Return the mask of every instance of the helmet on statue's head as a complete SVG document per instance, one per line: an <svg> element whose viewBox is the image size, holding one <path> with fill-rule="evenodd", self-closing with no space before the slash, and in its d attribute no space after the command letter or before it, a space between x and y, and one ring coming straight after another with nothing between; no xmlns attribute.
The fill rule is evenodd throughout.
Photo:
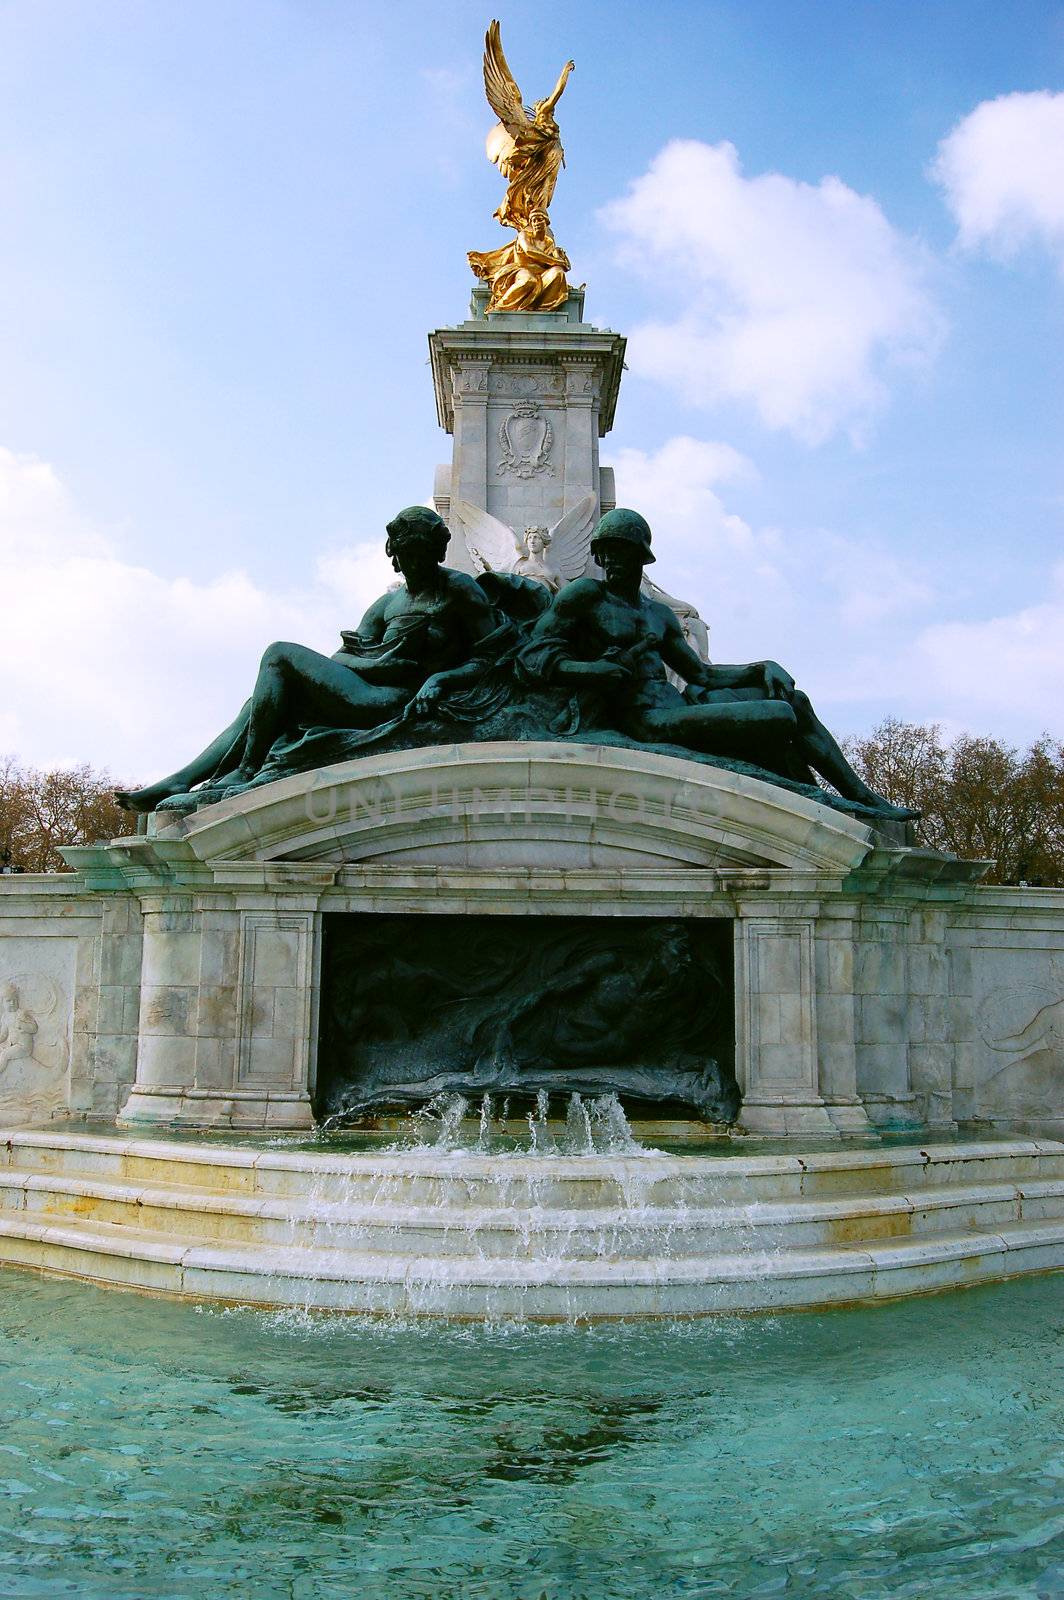
<svg viewBox="0 0 1064 1600"><path fill-rule="evenodd" d="M653 563L656 559L651 550L651 529L645 518L634 510L618 507L604 515L598 523L590 546L593 557L598 561L597 549L603 542L620 541L637 545L641 551L644 565Z"/></svg>

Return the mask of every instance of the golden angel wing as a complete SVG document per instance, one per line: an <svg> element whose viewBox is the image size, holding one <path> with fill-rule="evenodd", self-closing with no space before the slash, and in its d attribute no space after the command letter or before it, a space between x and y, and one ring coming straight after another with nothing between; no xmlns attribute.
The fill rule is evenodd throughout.
<svg viewBox="0 0 1064 1600"><path fill-rule="evenodd" d="M509 160L517 148L516 142L503 124L500 122L495 124L486 139L486 152L490 161L498 166L504 177L509 178L510 174Z"/></svg>
<svg viewBox="0 0 1064 1600"><path fill-rule="evenodd" d="M529 119L524 109L520 91L508 66L501 42L500 23L493 19L486 33L483 64L485 91L488 102L503 126L512 137L528 125Z"/></svg>
<svg viewBox="0 0 1064 1600"><path fill-rule="evenodd" d="M581 576L586 567L595 520L597 501L595 495L588 493L566 512L551 530L550 553L551 564L566 582Z"/></svg>
<svg viewBox="0 0 1064 1600"><path fill-rule="evenodd" d="M452 514L456 513L461 522L464 541L476 571L510 572L513 568L518 552L516 536L510 526L465 499L453 499L451 505Z"/></svg>

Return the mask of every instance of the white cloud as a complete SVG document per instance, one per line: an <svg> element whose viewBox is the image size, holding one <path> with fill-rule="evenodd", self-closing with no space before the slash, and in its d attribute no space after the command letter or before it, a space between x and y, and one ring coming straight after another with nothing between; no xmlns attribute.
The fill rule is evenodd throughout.
<svg viewBox="0 0 1064 1600"><path fill-rule="evenodd" d="M1063 561L1052 570L1048 597L1035 605L981 621L955 621L936 624L922 631L915 645L914 664L917 681L931 684L953 715L975 728L1014 719L1027 731L1019 737L1035 737L1042 731L1060 734L1061 688L1064 683L1064 565Z"/></svg>
<svg viewBox="0 0 1064 1600"><path fill-rule="evenodd" d="M938 346L943 324L926 291L927 258L920 248L893 228L876 202L830 176L813 186L776 173L745 177L733 145L680 141L668 144L625 197L606 206L599 215L621 238L623 259L644 272L657 291L679 304L672 319L651 321L634 331L630 343L633 369L667 384L698 405L738 399L754 405L765 423L815 444L844 426L856 437L886 396L886 375L892 367L926 360Z"/></svg>
<svg viewBox="0 0 1064 1600"><path fill-rule="evenodd" d="M657 561L649 575L664 589L697 606L711 630L711 651L719 659L729 659L733 640L759 637L759 624L789 586L775 562L777 543L772 533L757 534L744 519L727 509L718 491L719 486L751 479L755 475L752 463L729 445L679 435L651 453L629 447L614 453L610 459L615 470L618 503L639 509L651 524Z"/></svg>
<svg viewBox="0 0 1064 1600"><path fill-rule="evenodd" d="M50 464L32 455L20 455L0 445L0 558L6 563L49 559L76 550L83 554L104 553L107 545L80 517L68 493Z"/></svg>
<svg viewBox="0 0 1064 1600"><path fill-rule="evenodd" d="M695 527L744 547L751 541L750 528L738 517L725 511L715 486L752 477L755 472L751 461L726 443L704 441L683 435L668 440L656 453L631 448L623 449L613 455L619 501L639 508L652 504L656 516L674 524L679 532L688 533Z"/></svg>
<svg viewBox="0 0 1064 1600"><path fill-rule="evenodd" d="M205 581L166 576L129 560L80 518L53 469L43 462L0 449L0 589L6 600L0 636L0 748L43 765L69 759L72 745L96 766L106 766L125 780L148 779L184 762L230 719L251 688L259 655L271 639L293 638L330 652L339 645L338 628L357 625L366 606L395 578L380 544L366 542L321 558L306 590L270 591L242 571L223 572Z"/></svg>
<svg viewBox="0 0 1064 1600"><path fill-rule="evenodd" d="M824 529L758 529L727 508L721 489L733 484L737 490L754 476L752 464L727 446L681 436L652 453L626 449L613 455L619 502L641 509L652 525L657 561L650 574L662 587L697 605L710 628L712 657L718 661L780 660L809 692L824 718L838 733L866 729L891 713L921 722L937 721L952 733L971 731L1023 742L1060 729L1060 698L1064 675L1064 562L1059 563L1038 603L982 620L941 619L955 589L949 573L901 551Z"/></svg>
<svg viewBox="0 0 1064 1600"><path fill-rule="evenodd" d="M613 456L619 501L644 511L653 528L657 560L652 575L663 587L696 604L710 626L714 656L728 660L780 657L795 671L818 678L821 687L835 688L854 656L902 619L916 617L934 600L934 586L927 572L915 570L889 551L824 530L756 529L725 505L719 488L753 479L754 465L730 446L682 436L670 440L655 453L626 448Z"/></svg>
<svg viewBox="0 0 1064 1600"><path fill-rule="evenodd" d="M819 577L833 594L839 618L845 627L856 630L865 629L893 618L913 615L929 605L935 597L934 586L925 572L913 570L911 564L884 550L835 534L822 534L818 542Z"/></svg>
<svg viewBox="0 0 1064 1600"><path fill-rule="evenodd" d="M1038 242L1053 251L1064 272L1064 93L1037 92L1009 94L981 103L955 127L940 145L931 174L941 185L959 229L959 243L966 248L983 248L1005 260L1023 246Z"/></svg>

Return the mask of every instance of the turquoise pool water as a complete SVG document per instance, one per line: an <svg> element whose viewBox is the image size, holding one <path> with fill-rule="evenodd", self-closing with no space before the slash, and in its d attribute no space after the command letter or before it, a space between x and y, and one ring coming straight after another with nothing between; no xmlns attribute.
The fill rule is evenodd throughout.
<svg viewBox="0 0 1064 1600"><path fill-rule="evenodd" d="M416 1600L607 1600L712 1597L1064 1597L1064 1274L864 1311L639 1327L516 1329L291 1321L248 1312L216 1312L3 1271L0 1283L0 1595L211 1600L216 1596Z"/></svg>

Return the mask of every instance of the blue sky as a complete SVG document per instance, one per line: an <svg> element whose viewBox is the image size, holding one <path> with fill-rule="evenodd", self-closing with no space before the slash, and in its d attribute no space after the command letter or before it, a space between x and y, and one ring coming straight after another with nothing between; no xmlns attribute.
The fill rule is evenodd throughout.
<svg viewBox="0 0 1064 1600"><path fill-rule="evenodd" d="M777 657L809 690L837 732L864 731L889 712L1022 741L1064 731L1064 5L761 0L613 4L516 4L501 14L506 52L527 99L547 92L567 55L578 63L559 114L568 158L551 213L593 320L629 334L629 368L604 458L617 466L619 496L649 513L663 582L701 605L717 660ZM156 776L212 734L247 693L261 647L280 635L329 649L390 577L381 555L383 521L401 505L430 496L433 466L450 452L435 420L425 333L464 316L471 284L464 252L503 241L491 215L502 186L482 147L492 121L479 80L485 9L468 4L142 3L0 0L0 577L7 602L0 638L0 747L39 763L87 759L132 779Z"/></svg>

